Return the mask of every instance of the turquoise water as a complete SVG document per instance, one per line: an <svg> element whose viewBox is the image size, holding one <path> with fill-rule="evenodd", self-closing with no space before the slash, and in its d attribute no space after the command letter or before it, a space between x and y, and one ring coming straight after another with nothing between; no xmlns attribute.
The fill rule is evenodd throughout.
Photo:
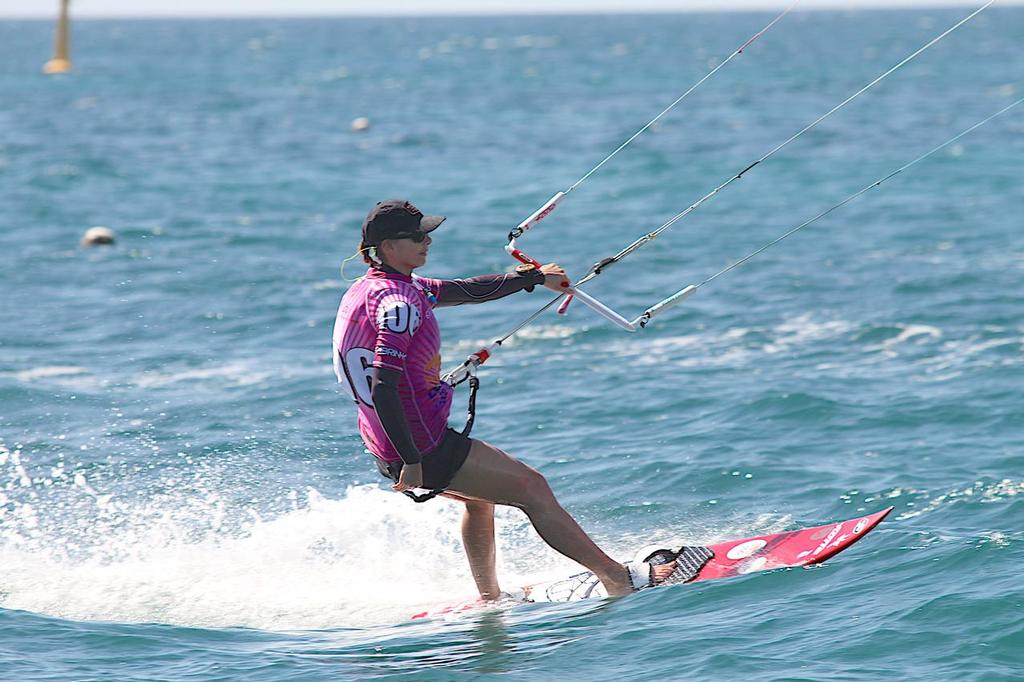
<svg viewBox="0 0 1024 682"><path fill-rule="evenodd" d="M707 287L639 334L627 336L575 305L566 319L547 314L499 353L484 372L476 434L542 470L563 502L610 552L625 556L649 541L707 542L822 523L896 506L874 534L824 566L658 590L621 600L482 612L451 621L408 622L409 613L473 594L458 538L458 510L445 500L416 506L383 487L355 433L355 407L333 382L328 340L343 288L337 265L355 249L362 216L377 199L405 195L429 212L447 214L424 274L443 277L504 270L504 234L556 191L567 187L770 18L766 13L662 16L344 20L89 21L74 26L73 75L43 78L52 36L49 22L0 22L0 677L7 679L296 680L402 678L419 680L820 679L1015 680L1024 661L1024 390L1023 110L1014 111ZM790 16L576 191L523 245L577 274L668 219L969 12L947 11L800 13ZM590 287L594 294L632 315L687 283L696 282L1021 96L1022 9L994 9L982 15L743 178ZM504 332L547 298L538 293L442 313L447 366ZM576 568L544 546L517 511L499 516L499 565L506 586ZM82 249L77 240L92 225L110 226L120 238L111 248ZM372 122L363 134L349 129L360 115Z"/></svg>

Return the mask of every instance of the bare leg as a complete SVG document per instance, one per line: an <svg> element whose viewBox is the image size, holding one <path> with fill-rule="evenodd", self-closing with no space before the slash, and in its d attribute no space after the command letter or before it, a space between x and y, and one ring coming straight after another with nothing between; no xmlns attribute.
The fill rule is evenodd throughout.
<svg viewBox="0 0 1024 682"><path fill-rule="evenodd" d="M518 507L524 511L542 539L554 549L586 567L597 575L610 595L619 596L633 592L625 568L601 550L558 503L544 477L538 472L495 447L478 440L473 440L469 455L449 486L448 490L458 495Z"/></svg>
<svg viewBox="0 0 1024 682"><path fill-rule="evenodd" d="M496 568L494 520L494 504L488 502L467 500L462 522L462 539L473 576L482 599L492 600L500 598L500 590L497 579Z"/></svg>

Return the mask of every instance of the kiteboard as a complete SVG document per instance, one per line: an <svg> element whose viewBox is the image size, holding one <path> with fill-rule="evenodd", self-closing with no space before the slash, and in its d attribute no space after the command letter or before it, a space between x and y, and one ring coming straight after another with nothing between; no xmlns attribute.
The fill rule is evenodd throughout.
<svg viewBox="0 0 1024 682"><path fill-rule="evenodd" d="M670 553L676 555L682 579L670 580L655 587L683 582L688 583L726 578L775 569L807 566L823 562L849 547L877 526L894 508L890 507L874 514L820 526L732 540L703 547L686 546ZM564 602L608 596L592 572L585 571L563 579L527 585L504 596L498 605L543 602ZM495 603L474 599L413 614L412 619L438 617L460 613Z"/></svg>

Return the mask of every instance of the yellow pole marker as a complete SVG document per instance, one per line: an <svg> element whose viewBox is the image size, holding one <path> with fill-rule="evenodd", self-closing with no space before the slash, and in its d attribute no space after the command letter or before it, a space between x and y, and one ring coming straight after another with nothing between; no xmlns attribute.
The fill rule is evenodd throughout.
<svg viewBox="0 0 1024 682"><path fill-rule="evenodd" d="M44 65L43 70L44 74L57 74L71 72L72 66L69 55L69 25L68 12L69 0L61 0L61 9L56 32L54 52L54 57Z"/></svg>

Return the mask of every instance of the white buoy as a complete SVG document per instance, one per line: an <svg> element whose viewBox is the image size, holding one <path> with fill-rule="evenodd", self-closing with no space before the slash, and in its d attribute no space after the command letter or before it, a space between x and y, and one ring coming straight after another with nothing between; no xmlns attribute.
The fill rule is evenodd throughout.
<svg viewBox="0 0 1024 682"><path fill-rule="evenodd" d="M97 226L88 229L83 236L81 240L81 245L85 246L106 245L114 244L116 237L114 231L107 227Z"/></svg>
<svg viewBox="0 0 1024 682"><path fill-rule="evenodd" d="M358 117L352 121L351 126L351 130L354 132L362 132L368 130L370 126L370 122L368 118L364 117Z"/></svg>

